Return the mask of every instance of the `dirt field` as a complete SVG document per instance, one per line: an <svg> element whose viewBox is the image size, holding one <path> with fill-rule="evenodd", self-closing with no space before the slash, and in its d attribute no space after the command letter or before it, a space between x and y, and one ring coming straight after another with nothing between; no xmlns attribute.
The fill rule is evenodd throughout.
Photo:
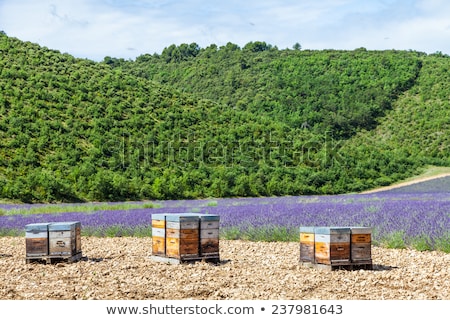
<svg viewBox="0 0 450 320"><path fill-rule="evenodd" d="M103 300L180 300L184 299L211 300L307 300L311 299L366 300L392 299L399 300L446 300L450 299L450 254L439 252L420 252L409 250L397 250L372 247L374 270L347 271L343 270L331 271L310 269L299 265L299 243L261 243L221 240L220 245L221 263L217 265L201 262L185 265L171 265L152 261L149 257L151 253L151 238L82 238L83 259L75 263L41 264L25 264L25 239L20 237L2 237L0 241L0 300L98 299Z"/></svg>

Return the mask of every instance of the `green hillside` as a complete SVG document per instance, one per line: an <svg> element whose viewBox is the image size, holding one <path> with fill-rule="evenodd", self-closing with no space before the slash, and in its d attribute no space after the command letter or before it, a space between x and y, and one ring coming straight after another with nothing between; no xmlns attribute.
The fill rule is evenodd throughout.
<svg viewBox="0 0 450 320"><path fill-rule="evenodd" d="M144 55L139 57L133 63L121 63L105 57L105 61L124 69L130 70L136 75L167 84L176 89L191 93L200 98L209 99L233 108L272 117L293 127L305 127L317 133L329 131L337 138L348 138L361 129L371 129L376 126L378 117L391 108L392 102L403 92L412 86L420 71L422 61L420 53L400 51L367 52L364 48L353 51L339 51L333 50L319 51L280 50L262 42L251 42L241 49L237 46L230 43L223 47L212 46L201 50L196 44L167 47L160 55Z"/></svg>
<svg viewBox="0 0 450 320"><path fill-rule="evenodd" d="M386 117L382 118L378 127L371 131L362 131L348 141L342 152L346 154L351 154L356 159L368 158L372 160L367 162L360 161L359 168L359 177L354 181L356 189L359 190L367 185L369 181L383 182L384 178L380 178L379 172L386 171L391 172L386 179L385 185L401 180L400 176L414 166L422 171L427 165L448 166L450 159L450 90L449 79L450 57L438 54L424 57L420 74L412 87L393 102L393 110L388 113ZM353 162L348 165L353 167Z"/></svg>
<svg viewBox="0 0 450 320"><path fill-rule="evenodd" d="M448 145L449 122L448 57L407 51L315 51L281 50L260 42L250 43L242 49L232 44L220 48L213 46L203 49L194 44L168 47L159 55L144 55L132 61L108 57L101 63L81 59L0 34L0 198L28 202L131 200L344 193L364 190L406 178L427 165L450 165Z"/></svg>

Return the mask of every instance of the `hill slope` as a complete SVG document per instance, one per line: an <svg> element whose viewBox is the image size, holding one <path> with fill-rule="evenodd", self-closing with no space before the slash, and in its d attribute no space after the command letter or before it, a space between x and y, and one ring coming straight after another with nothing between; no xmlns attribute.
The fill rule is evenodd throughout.
<svg viewBox="0 0 450 320"><path fill-rule="evenodd" d="M290 130L268 118L259 117L247 112L233 110L203 99L199 100L147 80L131 76L119 71L110 69L107 65L74 58L68 55L3 36L0 40L1 60L0 130L1 144L0 177L1 197L26 201L114 200L147 197L157 198L206 196L204 188L211 188L211 182L202 182L210 176L208 165L225 165L231 161L224 156L221 146L243 143L250 148L259 146L249 138L254 132ZM234 161L245 161L240 159L235 155ZM209 154L203 154L206 148Z"/></svg>
<svg viewBox="0 0 450 320"><path fill-rule="evenodd" d="M317 133L329 131L337 138L348 138L361 129L371 129L376 126L378 118L391 108L392 102L403 92L412 86L420 71L422 54L416 52L396 51L368 51L361 49L350 51L329 50L321 51L279 50L263 42L252 42L241 48L230 43L220 48L214 45L201 50L194 44L167 47L160 55L144 55L137 58L135 62L112 64L140 76L167 84L180 90L192 93L197 97L210 99L236 109L246 110L256 114L268 115L293 127L304 127Z"/></svg>
<svg viewBox="0 0 450 320"><path fill-rule="evenodd" d="M348 51L306 52L276 49L258 42L241 49L230 44L225 48L193 48L180 55L175 46L160 56L143 56L134 61L105 58L105 63L94 63L0 34L0 198L31 202L154 199L314 194L356 192L409 177L427 164L448 166L448 89L447 72L450 58L411 52L373 52L362 50Z"/></svg>

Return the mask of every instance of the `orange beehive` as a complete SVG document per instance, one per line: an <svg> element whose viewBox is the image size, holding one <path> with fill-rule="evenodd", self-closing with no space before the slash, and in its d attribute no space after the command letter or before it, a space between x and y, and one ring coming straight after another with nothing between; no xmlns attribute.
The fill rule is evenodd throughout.
<svg viewBox="0 0 450 320"><path fill-rule="evenodd" d="M316 263L331 265L345 264L350 262L350 228L340 227L320 227L314 229L315 233L315 259Z"/></svg>
<svg viewBox="0 0 450 320"><path fill-rule="evenodd" d="M192 258L199 257L199 218L197 215L179 214L173 214L169 215L166 215L166 256L170 258L176 258L180 259L185 258Z"/></svg>
<svg viewBox="0 0 450 320"><path fill-rule="evenodd" d="M162 262L177 264L184 262L206 261L215 262L219 261L219 215L191 213L164 213L162 214L152 214L152 260Z"/></svg>

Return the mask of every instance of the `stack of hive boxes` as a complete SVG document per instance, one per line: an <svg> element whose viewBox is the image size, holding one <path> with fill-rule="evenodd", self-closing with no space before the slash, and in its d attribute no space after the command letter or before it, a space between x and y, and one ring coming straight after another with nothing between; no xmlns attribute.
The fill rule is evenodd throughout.
<svg viewBox="0 0 450 320"><path fill-rule="evenodd" d="M53 257L72 257L81 254L81 222L59 222L57 223L51 223L48 228L49 232L49 255Z"/></svg>
<svg viewBox="0 0 450 320"><path fill-rule="evenodd" d="M63 259L71 262L80 259L82 255L81 244L81 224L78 220L73 222L39 223L25 225L26 241L26 262L28 263L34 260L43 260L47 262L51 262L54 260L59 260Z"/></svg>
<svg viewBox="0 0 450 320"><path fill-rule="evenodd" d="M165 214L153 214L152 217L152 254L156 256L165 256L166 249L165 238L166 240L165 233Z"/></svg>
<svg viewBox="0 0 450 320"><path fill-rule="evenodd" d="M48 229L49 223L35 223L33 224L29 224L25 226L26 244L26 256L27 258L48 256L49 252L48 233Z"/></svg>
<svg viewBox="0 0 450 320"><path fill-rule="evenodd" d="M351 256L352 262L356 263L365 264L372 264L371 251L371 228L359 227L350 227L351 231Z"/></svg>
<svg viewBox="0 0 450 320"><path fill-rule="evenodd" d="M219 228L220 220L218 215L204 214L199 215L200 223L200 253L201 257L207 257L215 258L219 259Z"/></svg>
<svg viewBox="0 0 450 320"><path fill-rule="evenodd" d="M152 214L152 258L155 260L172 263L176 263L201 260L218 262L220 258L219 253L219 215L188 213L165 213L161 214Z"/></svg>
<svg viewBox="0 0 450 320"><path fill-rule="evenodd" d="M315 238L314 227L300 227L300 261L306 263L314 263L315 261Z"/></svg>
<svg viewBox="0 0 450 320"><path fill-rule="evenodd" d="M333 269L339 267L360 267L368 269L372 269L371 246L371 228L361 227L300 227L300 262L305 265Z"/></svg>
<svg viewBox="0 0 450 320"><path fill-rule="evenodd" d="M183 259L188 259L197 258L200 256L199 247L199 220L197 216L193 215L166 215L166 256L170 258Z"/></svg>

